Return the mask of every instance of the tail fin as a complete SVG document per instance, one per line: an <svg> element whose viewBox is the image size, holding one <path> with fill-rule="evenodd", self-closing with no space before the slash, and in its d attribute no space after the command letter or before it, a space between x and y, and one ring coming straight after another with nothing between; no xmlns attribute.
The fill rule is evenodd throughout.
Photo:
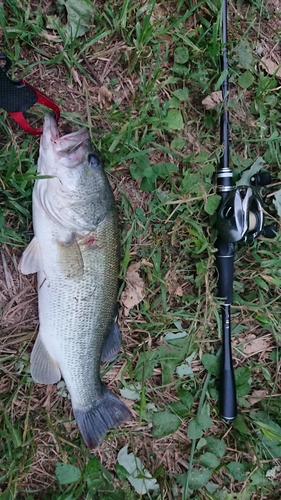
<svg viewBox="0 0 281 500"><path fill-rule="evenodd" d="M97 447L101 443L109 429L114 428L123 422L131 419L131 413L121 400L110 391L104 387L104 392L100 398L94 402L92 406L87 410L77 410L73 409L74 416L81 434L85 443L88 447L90 449Z"/></svg>

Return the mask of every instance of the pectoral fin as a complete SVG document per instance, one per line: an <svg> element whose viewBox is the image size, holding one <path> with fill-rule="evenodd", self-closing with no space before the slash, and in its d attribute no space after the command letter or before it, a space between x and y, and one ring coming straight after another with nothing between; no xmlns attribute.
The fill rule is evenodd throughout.
<svg viewBox="0 0 281 500"><path fill-rule="evenodd" d="M34 237L25 250L22 256L18 266L19 271L23 274L29 274L37 272L42 269L42 264L41 249L38 241L36 237Z"/></svg>
<svg viewBox="0 0 281 500"><path fill-rule="evenodd" d="M61 374L58 363L51 357L46 348L41 338L39 333L34 345L31 355L31 375L35 382L43 384L53 384L57 382L61 379Z"/></svg>
<svg viewBox="0 0 281 500"><path fill-rule="evenodd" d="M59 248L59 252L60 264L61 268L67 277L77 279L82 277L84 272L84 264L82 255L78 244L74 234L72 234L71 238L66 242L62 242L58 241Z"/></svg>

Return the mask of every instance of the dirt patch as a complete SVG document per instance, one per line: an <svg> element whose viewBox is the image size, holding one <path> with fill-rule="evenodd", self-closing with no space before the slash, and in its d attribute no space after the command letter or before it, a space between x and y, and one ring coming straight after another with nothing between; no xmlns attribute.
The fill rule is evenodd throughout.
<svg viewBox="0 0 281 500"><path fill-rule="evenodd" d="M1 340L1 349L18 342L26 336L28 337L35 332L38 326L37 297L36 280L35 276L27 277L18 272L17 266L23 250L16 249L3 245L1 248L0 273L0 291L1 317L1 328L0 332Z"/></svg>

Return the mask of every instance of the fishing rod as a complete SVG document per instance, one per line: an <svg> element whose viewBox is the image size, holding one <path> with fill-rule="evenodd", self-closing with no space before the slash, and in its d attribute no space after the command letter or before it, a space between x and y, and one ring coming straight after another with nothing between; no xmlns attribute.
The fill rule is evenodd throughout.
<svg viewBox="0 0 281 500"><path fill-rule="evenodd" d="M230 167L229 128L229 115L228 111L229 91L227 13L227 0L222 0L221 35L221 71L226 75L221 85L222 97L222 111L220 119L220 140L222 147L222 152L217 170L217 192L222 198L217 212L216 227L217 231L216 250L216 264L218 281L217 285L218 291L217 296L222 299L221 312L222 350L220 375L219 406L220 416L229 423L237 417L237 402L231 343L231 305L233 301L233 288L235 244L240 243L246 243L250 244L260 235L270 238L275 237L276 231L274 226L264 227L264 216L262 199L259 190L271 182L270 174L266 172L259 173L252 176L250 186L240 185L236 186L233 181L233 173Z"/></svg>

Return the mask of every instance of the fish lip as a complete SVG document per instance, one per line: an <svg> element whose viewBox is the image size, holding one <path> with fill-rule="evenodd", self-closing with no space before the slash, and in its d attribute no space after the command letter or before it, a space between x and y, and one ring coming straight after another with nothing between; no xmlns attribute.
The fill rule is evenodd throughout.
<svg viewBox="0 0 281 500"><path fill-rule="evenodd" d="M44 123L43 136L47 137L52 143L56 153L60 155L65 156L74 152L82 146L83 146L85 142L90 140L88 129L84 127L74 132L65 135L60 138L57 125L54 115L48 114L45 117Z"/></svg>
<svg viewBox="0 0 281 500"><path fill-rule="evenodd" d="M75 132L71 132L71 134L69 134L65 135L56 141L56 151L59 153L70 152L74 151L84 144L88 139L89 141L89 134L88 130L84 127Z"/></svg>
<svg viewBox="0 0 281 500"><path fill-rule="evenodd" d="M78 150L80 147L84 146L85 143L90 141L88 129L84 128L77 131L57 139L54 144L55 149L57 153L61 156L66 156L71 154Z"/></svg>
<svg viewBox="0 0 281 500"><path fill-rule="evenodd" d="M43 131L43 136L49 136L52 142L54 142L59 138L59 134L57 124L55 119L53 115L49 113L45 115Z"/></svg>

